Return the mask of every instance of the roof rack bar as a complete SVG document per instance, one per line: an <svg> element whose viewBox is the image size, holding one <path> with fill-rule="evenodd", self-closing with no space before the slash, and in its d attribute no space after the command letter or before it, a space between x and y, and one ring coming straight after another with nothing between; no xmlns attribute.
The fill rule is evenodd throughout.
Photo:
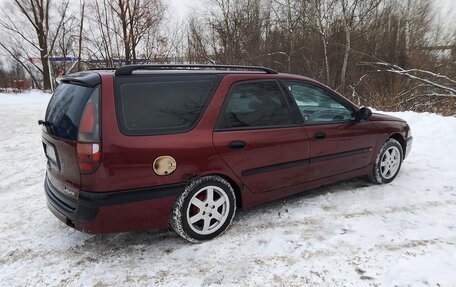
<svg viewBox="0 0 456 287"><path fill-rule="evenodd" d="M112 70L116 70L119 68L106 67L102 67L100 68L91 68L86 70L91 71L101 71L105 70L108 71Z"/></svg>
<svg viewBox="0 0 456 287"><path fill-rule="evenodd" d="M156 64L158 65L129 65L121 67L116 69L115 76L127 75L131 75L133 71L138 70L183 70L206 69L213 69L236 70L259 71L265 72L267 74L277 74L279 73L271 69L265 67L253 66L247 66L225 65L195 65L181 64L183 65L176 64L162 65Z"/></svg>

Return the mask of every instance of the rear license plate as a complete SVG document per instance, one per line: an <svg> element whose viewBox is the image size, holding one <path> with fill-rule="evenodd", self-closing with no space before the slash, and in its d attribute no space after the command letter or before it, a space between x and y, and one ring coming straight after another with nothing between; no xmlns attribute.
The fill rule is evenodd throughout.
<svg viewBox="0 0 456 287"><path fill-rule="evenodd" d="M54 147L50 146L51 145L46 145L46 154L49 159L55 162L57 162L56 152L55 151Z"/></svg>
<svg viewBox="0 0 456 287"><path fill-rule="evenodd" d="M43 142L43 143L45 154L50 163L56 167L59 168L58 163L57 154L54 146L46 142Z"/></svg>

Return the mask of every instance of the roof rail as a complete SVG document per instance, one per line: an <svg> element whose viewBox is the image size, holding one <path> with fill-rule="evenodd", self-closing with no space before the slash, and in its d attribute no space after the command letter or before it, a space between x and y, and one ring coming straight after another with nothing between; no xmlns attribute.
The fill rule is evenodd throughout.
<svg viewBox="0 0 456 287"><path fill-rule="evenodd" d="M91 68L86 70L91 71L101 71L105 70L107 71L112 70L116 70L119 68L105 67L101 67L99 68Z"/></svg>
<svg viewBox="0 0 456 287"><path fill-rule="evenodd" d="M253 66L247 66L225 65L201 65L175 64L161 65L157 64L155 65L129 65L121 67L116 69L115 76L127 75L131 75L133 71L138 70L187 70L210 69L232 70L261 71L267 74L277 74L279 73L271 69L265 67Z"/></svg>

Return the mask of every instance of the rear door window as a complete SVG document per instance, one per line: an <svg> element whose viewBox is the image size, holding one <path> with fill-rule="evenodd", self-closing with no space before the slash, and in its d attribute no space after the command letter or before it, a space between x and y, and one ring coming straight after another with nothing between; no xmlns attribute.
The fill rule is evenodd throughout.
<svg viewBox="0 0 456 287"><path fill-rule="evenodd" d="M176 75L178 76L139 76L119 77L116 81L116 104L120 127L123 133L129 135L147 135L186 132L193 128L200 118L215 90L220 80L218 75L210 75L188 76Z"/></svg>
<svg viewBox="0 0 456 287"><path fill-rule="evenodd" d="M233 87L230 92L218 123L218 129L243 128L261 128L274 127L289 126L294 124L290 111L280 88L276 81L262 81L260 82L254 82L238 84Z"/></svg>
<svg viewBox="0 0 456 287"><path fill-rule="evenodd" d="M51 124L46 127L48 133L65 140L76 141L77 139L79 125L84 108L91 94L94 90L94 88L71 84L63 83L58 86L51 99L48 105L45 119Z"/></svg>

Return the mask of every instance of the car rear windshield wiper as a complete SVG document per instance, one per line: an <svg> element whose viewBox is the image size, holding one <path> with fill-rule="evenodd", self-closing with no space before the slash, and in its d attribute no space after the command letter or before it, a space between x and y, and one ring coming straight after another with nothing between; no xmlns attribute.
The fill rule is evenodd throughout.
<svg viewBox="0 0 456 287"><path fill-rule="evenodd" d="M47 126L51 127L52 125L52 123L48 121L38 120L38 124L40 125Z"/></svg>
<svg viewBox="0 0 456 287"><path fill-rule="evenodd" d="M55 131L52 123L48 121L40 120L38 120L38 124L49 128L52 134L55 134Z"/></svg>

